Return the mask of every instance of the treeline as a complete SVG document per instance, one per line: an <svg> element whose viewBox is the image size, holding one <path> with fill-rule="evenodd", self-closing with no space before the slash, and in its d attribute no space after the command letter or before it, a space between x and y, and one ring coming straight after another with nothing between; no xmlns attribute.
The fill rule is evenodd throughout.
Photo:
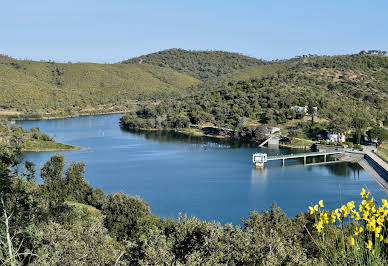
<svg viewBox="0 0 388 266"><path fill-rule="evenodd" d="M306 213L289 218L276 205L259 214L255 211L251 212L248 219L242 221L242 226L202 221L194 217L188 218L183 216L176 220L154 216L146 202L137 196L133 197L120 193L106 194L100 189L93 189L84 178L84 164L80 162L71 162L66 170L64 155L56 154L41 168L40 177L44 181L40 184L35 181L35 172L33 164L26 162L24 171L18 173L18 153L10 146L0 145L0 196L2 204L2 220L7 223L1 223L0 258L3 263L17 265L164 265L255 265L259 264L276 265L326 265L334 261L338 264L345 265L353 264L358 260L350 248L343 253L344 235L343 231L352 230L332 225L328 231L324 248L316 246L313 239L319 237L313 226L315 219ZM384 248L377 259L383 264L387 262L387 248ZM325 257L330 250L331 258Z"/></svg>

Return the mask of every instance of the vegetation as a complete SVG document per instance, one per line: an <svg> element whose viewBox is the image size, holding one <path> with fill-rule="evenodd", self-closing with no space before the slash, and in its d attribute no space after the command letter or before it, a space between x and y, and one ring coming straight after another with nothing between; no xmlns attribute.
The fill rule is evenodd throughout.
<svg viewBox="0 0 388 266"><path fill-rule="evenodd" d="M356 54L345 56L306 56L259 66L253 66L247 69L234 72L235 79L242 73L245 80L223 84L213 88L208 88L177 99L166 99L153 106L145 105L123 117L121 121L121 127L128 129L134 128L151 129L171 129L178 130L194 126L200 128L205 124L214 126L216 134L225 134L231 136L238 137L242 131L253 131L257 128L279 125L301 133L317 137L325 129L329 129L334 132L345 133L352 131L349 135L352 141L359 144L367 129L380 121L385 122L388 118L388 81L387 77L388 57L365 54ZM298 113L292 108L296 106L307 106L309 121L304 120L306 113ZM228 132L218 132L223 128L228 128ZM258 77L253 79L256 68ZM270 69L263 75L265 68ZM251 75L251 79L246 79Z"/></svg>
<svg viewBox="0 0 388 266"><path fill-rule="evenodd" d="M330 130L353 130L354 143L359 143L366 130L378 121L388 124L388 85L388 59L382 51L368 51L357 54L341 56L305 56L293 58L289 60L267 62L239 54L220 51L188 51L181 49L170 49L131 59L115 64L38 62L27 60L18 60L5 56L0 57L0 115L17 118L34 118L65 116L142 110L144 106L157 109L144 128L178 128L208 122L220 127L236 128L250 126L284 124L303 118L304 114L290 110L294 106L308 106L312 124L330 120ZM149 119L141 114L137 118Z"/></svg>
<svg viewBox="0 0 388 266"><path fill-rule="evenodd" d="M377 151L377 154L382 158L388 163L388 146L386 146L387 144L380 146Z"/></svg>
<svg viewBox="0 0 388 266"><path fill-rule="evenodd" d="M189 51L181 49L169 49L154 53L126 60L121 63L126 64L133 64L137 65L142 64L148 64L161 67L168 67L182 73L196 78L203 81L220 77L226 74L228 74L240 69L243 69L250 66L263 65L265 62L261 60L236 53L232 53L223 51Z"/></svg>
<svg viewBox="0 0 388 266"><path fill-rule="evenodd" d="M379 127L375 127L370 130L370 135L372 139L376 139L378 144L380 145L381 144L385 141L388 140L388 130L384 129L386 128Z"/></svg>
<svg viewBox="0 0 388 266"><path fill-rule="evenodd" d="M50 116L69 116L83 114L103 113L123 111L133 109L138 102L153 102L167 96L184 93L184 88L200 83L197 79L177 72L172 69L149 65L109 64L40 62L25 60L17 60L13 58L0 55L0 115L19 118L40 118Z"/></svg>
<svg viewBox="0 0 388 266"><path fill-rule="evenodd" d="M26 131L20 126L10 125L6 120L0 120L0 143L7 143L12 145L16 145L20 147L22 151L44 151L67 150L76 150L81 148L74 146L55 142L53 138L46 134L41 132L39 128L32 128L28 131Z"/></svg>
<svg viewBox="0 0 388 266"><path fill-rule="evenodd" d="M369 252L369 247L362 242L377 234L376 229L358 236L353 249L352 242L346 243L347 236L353 234L355 227L353 223L326 226L325 211L312 207L313 211L321 220L316 221L312 215L302 213L294 217L287 217L276 205L261 213L255 211L251 212L248 219L242 221L242 226L202 221L194 217L182 216L176 220L154 216L146 202L137 196L133 197L120 193L105 195L102 190L92 188L84 178L84 166L83 162L73 163L65 170L65 160L63 155L55 154L41 169L42 184L38 184L34 179L34 170L28 162L23 173L15 172L20 150L1 143L0 152L0 197L2 204L2 222L0 228L0 259L4 264L17 265L74 265L163 265L167 264L176 265L315 265L339 264L344 265L354 264L365 265L372 260L377 265L387 264L387 244L379 239L373 240L371 248L375 252ZM381 225L381 218L386 213L374 208L369 201L364 207L369 210L368 218L376 217L376 224L381 227L378 234L386 238L387 233L386 226ZM335 212L350 216L355 209L351 208L341 210ZM365 209L357 213L364 218ZM356 247L363 248L357 252Z"/></svg>

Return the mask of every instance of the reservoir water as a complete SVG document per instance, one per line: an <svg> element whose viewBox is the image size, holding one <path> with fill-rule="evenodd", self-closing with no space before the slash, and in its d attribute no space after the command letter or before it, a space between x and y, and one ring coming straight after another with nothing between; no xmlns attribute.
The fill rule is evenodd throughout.
<svg viewBox="0 0 388 266"><path fill-rule="evenodd" d="M224 223L231 222L236 225L253 210L261 211L269 208L271 204L276 203L290 216L306 210L309 205L323 199L327 208L337 208L340 203L352 200L359 201L361 188L366 186L377 200L388 195L374 179L367 174L358 164L342 163L314 166L304 166L303 161L287 160L284 168L279 161L268 162L264 169L253 169L252 154L261 150L257 148L210 138L189 137L174 133L162 132L154 132L132 133L124 131L119 128L120 115L90 116L64 119L33 121L20 121L16 123L26 128L40 127L41 131L56 137L56 141L79 146L84 149L77 151L60 152L66 155L66 161L84 161L86 165L86 178L93 187L100 187L107 193L122 191L131 195L139 195L150 204L152 212L160 216L169 216L175 218L181 213L207 220L216 220ZM54 152L42 152L38 153L26 153L23 159L35 162L38 171ZM294 150L276 149L260 149L270 155L299 152Z"/></svg>

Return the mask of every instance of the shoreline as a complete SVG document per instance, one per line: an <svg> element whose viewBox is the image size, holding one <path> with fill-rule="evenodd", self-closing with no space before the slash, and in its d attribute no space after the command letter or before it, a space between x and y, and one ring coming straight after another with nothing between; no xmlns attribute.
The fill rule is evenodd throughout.
<svg viewBox="0 0 388 266"><path fill-rule="evenodd" d="M121 111L104 112L90 113L82 113L73 115L59 116L43 116L39 118L27 118L29 117L23 118L10 118L10 120L19 121L32 121L47 120L64 119L69 118L73 118L85 116L103 115L118 114L124 114L128 112L129 110ZM9 117L5 116L3 116L7 118Z"/></svg>
<svg viewBox="0 0 388 266"><path fill-rule="evenodd" d="M25 151L23 148L22 152L24 153L25 152L45 152L62 151L72 151L83 150L83 148L75 146L74 147L76 148L72 148L66 149L64 148L60 149L62 148L54 149L40 149L30 150L26 149Z"/></svg>

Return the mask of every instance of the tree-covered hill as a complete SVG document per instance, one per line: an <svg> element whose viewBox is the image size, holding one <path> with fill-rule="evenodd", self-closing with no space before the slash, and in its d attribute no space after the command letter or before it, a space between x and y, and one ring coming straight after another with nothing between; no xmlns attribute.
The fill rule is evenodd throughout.
<svg viewBox="0 0 388 266"><path fill-rule="evenodd" d="M207 90L200 90L193 94L176 100L164 100L157 106L147 106L122 118L122 127L127 128L158 128L179 129L211 123L219 127L227 127L233 129L248 125L267 125L288 124L298 118L292 108L294 106L308 106L310 110L317 107L317 116L331 123L332 128L339 131L353 129L357 119L363 120L364 129L370 125L379 121L388 122L388 57L381 55L357 54L344 56L306 56L283 61L277 61L267 65L257 66L251 66L234 72L223 77L222 81L215 87L210 86Z"/></svg>
<svg viewBox="0 0 388 266"><path fill-rule="evenodd" d="M69 115L78 113L120 111L131 109L133 105L141 101L159 100L164 97L182 93L184 89L201 82L194 78L177 72L172 69L150 65L108 64L80 63L70 63L40 62L25 60L18 60L5 56L0 56L0 111L12 110L22 113L36 113L44 116L49 115Z"/></svg>
<svg viewBox="0 0 388 266"><path fill-rule="evenodd" d="M235 53L220 51L189 51L182 49L170 49L130 59L122 62L124 64L150 64L152 65L171 68L181 73L189 75L204 81L222 76L223 75L231 73L237 70L256 65L262 65L266 63L265 61Z"/></svg>

